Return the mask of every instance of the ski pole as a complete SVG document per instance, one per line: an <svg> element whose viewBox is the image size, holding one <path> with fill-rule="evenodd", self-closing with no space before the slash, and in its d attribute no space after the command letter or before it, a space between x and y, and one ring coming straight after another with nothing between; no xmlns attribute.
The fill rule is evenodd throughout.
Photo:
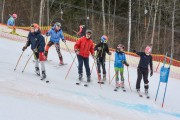
<svg viewBox="0 0 180 120"><path fill-rule="evenodd" d="M109 67L108 71L109 75L109 85L110 83L110 61L111 55L109 55Z"/></svg>
<svg viewBox="0 0 180 120"><path fill-rule="evenodd" d="M73 62L72 62L70 67L66 75L65 79L65 81L69 73L74 62L77 56L78 55L76 55L73 60Z"/></svg>
<svg viewBox="0 0 180 120"><path fill-rule="evenodd" d="M96 65L96 71L98 76L98 80L100 83L100 78L98 73L97 62L96 64L96 59L94 59L95 67ZM103 88L101 86L101 82L100 84L100 88Z"/></svg>
<svg viewBox="0 0 180 120"><path fill-rule="evenodd" d="M17 67L22 56L24 52L25 51L23 51L20 56L14 69L14 71L15 71Z"/></svg>
<svg viewBox="0 0 180 120"><path fill-rule="evenodd" d="M46 35L45 46L47 43L48 35L47 37Z"/></svg>
<svg viewBox="0 0 180 120"><path fill-rule="evenodd" d="M72 58L73 60L73 57L71 53L69 48L65 42L66 47ZM76 62L75 62L77 69L78 67L78 66Z"/></svg>
<svg viewBox="0 0 180 120"><path fill-rule="evenodd" d="M22 71L22 73L23 73L27 65L33 54L33 52L27 61Z"/></svg>
<svg viewBox="0 0 180 120"><path fill-rule="evenodd" d="M112 81L118 73L115 73L115 74L111 80L110 83L110 85Z"/></svg>
<svg viewBox="0 0 180 120"><path fill-rule="evenodd" d="M129 78L129 71L127 66L128 77L128 81L131 92L132 92L132 91Z"/></svg>
<svg viewBox="0 0 180 120"><path fill-rule="evenodd" d="M91 70L91 75L92 73L95 62L95 59ZM99 53L99 50L96 55L97 57Z"/></svg>

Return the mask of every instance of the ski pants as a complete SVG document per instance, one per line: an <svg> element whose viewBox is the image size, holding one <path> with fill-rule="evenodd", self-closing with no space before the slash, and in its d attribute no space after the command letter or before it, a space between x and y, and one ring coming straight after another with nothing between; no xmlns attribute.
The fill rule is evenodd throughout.
<svg viewBox="0 0 180 120"><path fill-rule="evenodd" d="M125 68L121 68L115 67L115 72L116 78L116 82L119 81L119 76L118 78L119 75L119 71L120 73L122 83L124 80L124 75L123 77L124 69Z"/></svg>
<svg viewBox="0 0 180 120"><path fill-rule="evenodd" d="M87 58L83 57L79 55L77 55L78 63L78 73L81 74L83 73L83 62L86 70L86 74L88 78L90 76L90 72L89 61L89 57Z"/></svg>
<svg viewBox="0 0 180 120"><path fill-rule="evenodd" d="M97 67L98 73L101 73L101 66L103 71L104 76L106 73L105 62L105 58L101 57L99 57L96 59L97 63Z"/></svg>
<svg viewBox="0 0 180 120"><path fill-rule="evenodd" d="M51 41L50 40L46 46L45 51L45 56L47 57L48 56L48 52L49 48L53 45L55 45L56 50L58 54L59 59L62 60L63 59L62 56L60 49L60 47L59 43L55 43Z"/></svg>
<svg viewBox="0 0 180 120"><path fill-rule="evenodd" d="M144 83L144 88L147 89L149 88L148 82L149 84L148 77L148 68L144 68L138 67L137 72L137 77L138 75L136 85L136 89L140 89L140 86L142 77L143 77Z"/></svg>
<svg viewBox="0 0 180 120"><path fill-rule="evenodd" d="M41 65L41 70L43 71L47 71L45 70L44 59L44 52L38 52L36 53L34 52L35 65L35 69L37 66L39 69L39 61Z"/></svg>

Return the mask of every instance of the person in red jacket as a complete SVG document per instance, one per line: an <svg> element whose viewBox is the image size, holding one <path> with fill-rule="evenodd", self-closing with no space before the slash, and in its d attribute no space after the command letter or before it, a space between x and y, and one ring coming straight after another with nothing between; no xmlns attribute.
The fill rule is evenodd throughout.
<svg viewBox="0 0 180 120"><path fill-rule="evenodd" d="M90 52L94 59L94 44L91 38L92 32L91 30L86 30L86 36L84 36L80 38L79 38L74 47L75 53L77 54L78 62L78 69L79 79L81 82L83 75L83 61L85 66L87 78L87 82L90 82L91 81L91 77L89 64L89 58Z"/></svg>

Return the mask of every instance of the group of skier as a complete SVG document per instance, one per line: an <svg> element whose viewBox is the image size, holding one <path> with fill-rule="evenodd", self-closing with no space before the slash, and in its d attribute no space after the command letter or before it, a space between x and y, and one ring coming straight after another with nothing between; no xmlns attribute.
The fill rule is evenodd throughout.
<svg viewBox="0 0 180 120"><path fill-rule="evenodd" d="M98 80L100 84L105 82L106 80L106 54L111 55L112 55L107 44L108 40L108 36L104 35L100 38L100 42L94 47L94 44L92 38L92 34L93 34L91 30L86 30L85 25L80 25L80 29L77 33L80 37L77 41L74 46L74 50L77 56L78 62L78 72L79 76L78 78L80 82L83 80L83 64L84 64L86 72L87 79L87 83L91 83L91 75L89 63L89 58L90 54L91 54L97 67ZM54 45L56 49L59 59L59 64L64 66L63 57L60 50L60 38L66 45L66 41L64 37L63 32L61 28L61 23L57 22L54 25L46 34L47 37L50 36L50 40L46 45L44 37L41 34L40 28L38 24L33 23L31 26L31 29L28 35L26 45L22 48L23 52L27 47L31 45L31 48L34 54L35 62L35 71L38 76L42 75L42 80L46 78L46 71L44 63L47 59L48 55L48 51L51 46ZM140 86L142 77L143 77L144 83L145 93L148 94L149 83L148 78L149 69L148 71L148 65L150 65L150 76L152 76L153 75L152 60L151 52L152 46L150 45L145 48L145 52L138 52L134 49L133 52L140 56L140 59L137 70L137 76L136 88L138 93L140 93ZM125 47L124 45L118 43L115 53L114 65L115 75L116 88L122 87L124 90L124 65L128 67L129 65L126 59L126 55L124 51ZM9 19L7 23L8 26L15 26L14 21L17 17L17 15L13 14ZM39 64L40 62L41 68L41 72L40 74ZM101 67L102 69L102 75L101 72ZM95 53L96 50L96 55Z"/></svg>

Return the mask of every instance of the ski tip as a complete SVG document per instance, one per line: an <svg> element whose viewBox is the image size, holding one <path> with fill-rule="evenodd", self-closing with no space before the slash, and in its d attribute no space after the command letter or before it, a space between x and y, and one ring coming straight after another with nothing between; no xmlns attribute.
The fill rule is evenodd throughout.
<svg viewBox="0 0 180 120"><path fill-rule="evenodd" d="M80 83L76 83L76 85L80 85Z"/></svg>
<svg viewBox="0 0 180 120"><path fill-rule="evenodd" d="M46 81L46 83L49 83L49 81Z"/></svg>

